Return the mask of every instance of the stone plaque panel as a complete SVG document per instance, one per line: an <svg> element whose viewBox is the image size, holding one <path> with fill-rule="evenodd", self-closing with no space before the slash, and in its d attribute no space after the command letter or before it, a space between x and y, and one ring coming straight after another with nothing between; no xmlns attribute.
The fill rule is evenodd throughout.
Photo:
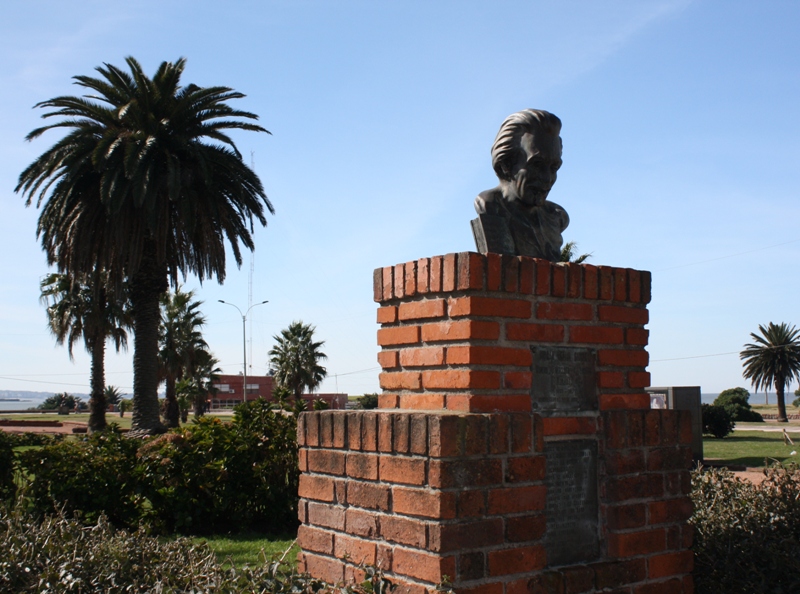
<svg viewBox="0 0 800 594"><path fill-rule="evenodd" d="M546 512L547 531L545 537L548 565L555 566L594 561L599 555L597 463L597 444L594 440L547 441L545 448L547 469L546 482L547 489Z"/></svg>
<svg viewBox="0 0 800 594"><path fill-rule="evenodd" d="M531 348L533 356L531 396L533 412L548 412L559 413L597 410L596 367L596 350L587 348L535 346Z"/></svg>

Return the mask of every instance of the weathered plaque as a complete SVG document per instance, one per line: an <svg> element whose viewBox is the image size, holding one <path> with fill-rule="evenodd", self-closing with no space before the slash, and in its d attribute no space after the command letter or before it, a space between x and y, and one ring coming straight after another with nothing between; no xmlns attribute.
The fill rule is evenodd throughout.
<svg viewBox="0 0 800 594"><path fill-rule="evenodd" d="M532 410L536 412L573 412L597 409L597 400L595 368L596 354L595 350L586 348L535 346L531 348L533 356L532 370L533 374L531 390Z"/></svg>
<svg viewBox="0 0 800 594"><path fill-rule="evenodd" d="M599 556L597 468L597 443L592 440L548 441L545 446L547 469L546 483L547 487L546 513L547 529L545 540L548 564L554 566L593 561Z"/></svg>

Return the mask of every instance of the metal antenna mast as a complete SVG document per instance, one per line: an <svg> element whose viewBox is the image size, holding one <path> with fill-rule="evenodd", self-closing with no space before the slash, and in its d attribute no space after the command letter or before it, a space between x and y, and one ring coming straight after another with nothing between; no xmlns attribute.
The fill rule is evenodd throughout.
<svg viewBox="0 0 800 594"><path fill-rule="evenodd" d="M248 284L248 308L252 307L253 303L253 287L254 265L254 251L251 251L250 256L250 264ZM253 321L251 317L250 322L250 369L252 373L253 349L253 327L252 329ZM251 150L251 170L255 171L255 164L254 159L255 151Z"/></svg>

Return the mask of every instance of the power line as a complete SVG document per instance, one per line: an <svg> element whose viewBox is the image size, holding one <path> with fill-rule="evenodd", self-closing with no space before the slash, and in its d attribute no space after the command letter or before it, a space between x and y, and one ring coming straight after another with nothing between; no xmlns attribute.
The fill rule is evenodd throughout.
<svg viewBox="0 0 800 594"><path fill-rule="evenodd" d="M713 357L728 355L733 354L739 354L739 351L732 351L734 352L729 352L713 354L683 357L663 359L657 360L651 360L650 363L682 360Z"/></svg>
<svg viewBox="0 0 800 594"><path fill-rule="evenodd" d="M659 272L708 263L752 253L766 250L798 242L800 239L796 239L785 242L762 247L751 250L745 251L701 261L700 261L654 270L654 272Z"/></svg>

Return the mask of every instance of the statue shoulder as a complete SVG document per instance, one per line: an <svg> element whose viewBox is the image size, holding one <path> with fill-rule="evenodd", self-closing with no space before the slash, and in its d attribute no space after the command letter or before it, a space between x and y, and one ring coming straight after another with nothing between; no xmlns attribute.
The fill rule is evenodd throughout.
<svg viewBox="0 0 800 594"><path fill-rule="evenodd" d="M561 227L561 231L565 230L569 224L570 220L568 214L565 209L556 203L549 201L545 201L543 207L550 216L558 220Z"/></svg>
<svg viewBox="0 0 800 594"><path fill-rule="evenodd" d="M488 190L486 190L478 194L474 201L474 205L475 209L478 214L497 214L501 211L500 203L502 200L502 195L498 187Z"/></svg>

